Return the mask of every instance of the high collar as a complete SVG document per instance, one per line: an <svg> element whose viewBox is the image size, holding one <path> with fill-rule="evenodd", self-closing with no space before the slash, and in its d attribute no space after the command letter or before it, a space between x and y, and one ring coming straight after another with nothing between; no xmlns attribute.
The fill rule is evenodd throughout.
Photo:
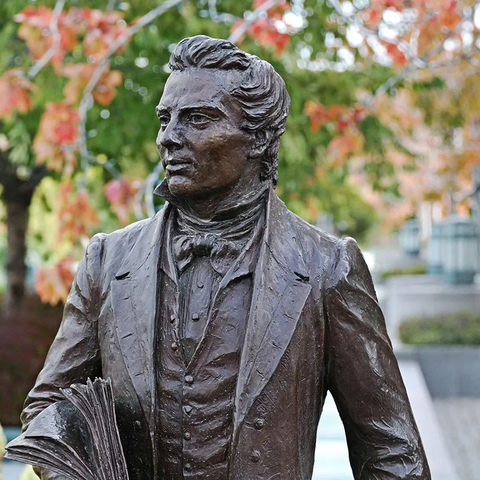
<svg viewBox="0 0 480 480"><path fill-rule="evenodd" d="M254 191L247 198L243 198L240 202L235 199L228 199L221 203L211 219L200 219L185 209L185 203L180 197L173 195L169 189L167 181L164 179L155 189L153 193L157 196L163 198L183 213L186 217L199 223L207 225L211 222L220 222L234 219L245 212L255 208L260 203L261 203L266 191L269 189L269 182L263 182L258 190Z"/></svg>

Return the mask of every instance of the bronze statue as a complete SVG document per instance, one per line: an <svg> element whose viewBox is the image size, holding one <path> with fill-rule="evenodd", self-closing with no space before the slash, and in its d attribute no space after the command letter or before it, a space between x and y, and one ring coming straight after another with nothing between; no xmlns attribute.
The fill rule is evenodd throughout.
<svg viewBox="0 0 480 480"><path fill-rule="evenodd" d="M22 417L26 428L43 409L63 399L59 390L97 376L111 379L117 419L129 475L132 480L210 479L215 480L306 480L312 477L317 426L327 391L332 393L344 423L355 480L430 479L427 462L367 266L354 239L338 239L313 227L290 212L274 193L277 176L277 154L289 111L289 98L283 81L270 64L244 52L226 41L199 36L181 40L170 58L171 73L157 109L160 125L157 141L166 176L155 192L169 202L156 216L108 235L98 234L91 240L65 307L63 322L34 388L30 391ZM62 479L61 475L43 470L43 479Z"/></svg>

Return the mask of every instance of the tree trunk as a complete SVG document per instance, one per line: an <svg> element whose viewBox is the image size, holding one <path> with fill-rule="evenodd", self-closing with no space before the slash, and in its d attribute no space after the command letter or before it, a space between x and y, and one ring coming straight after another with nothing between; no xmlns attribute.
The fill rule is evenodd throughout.
<svg viewBox="0 0 480 480"><path fill-rule="evenodd" d="M31 200L31 194L28 198L25 194L25 198L21 198L14 202L5 201L7 213L7 248L6 257L7 287L5 293L3 304L4 312L9 313L21 310L25 296L26 266L25 260L26 254L26 236L28 225L28 212Z"/></svg>
<svg viewBox="0 0 480 480"><path fill-rule="evenodd" d="M1 198L5 204L7 215L7 245L6 260L7 284L2 306L3 311L7 314L11 314L22 309L24 302L25 294L26 268L25 260L26 254L26 237L28 226L28 213L34 191L46 172L43 167L35 168L29 178L23 179L18 177L14 166L9 163L7 158L0 156L0 183L3 187Z"/></svg>

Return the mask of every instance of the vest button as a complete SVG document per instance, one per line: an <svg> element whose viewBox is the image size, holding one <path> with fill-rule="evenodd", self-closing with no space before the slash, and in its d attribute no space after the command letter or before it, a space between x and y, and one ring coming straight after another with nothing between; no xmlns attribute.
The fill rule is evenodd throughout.
<svg viewBox="0 0 480 480"><path fill-rule="evenodd" d="M173 351L177 351L178 349L178 344L175 342L174 341L171 345L171 347Z"/></svg>
<svg viewBox="0 0 480 480"><path fill-rule="evenodd" d="M197 313L193 313L192 316L192 320L194 321L198 321L199 319L199 314Z"/></svg>
<svg viewBox="0 0 480 480"><path fill-rule="evenodd" d="M135 427L138 429L142 428L141 427L141 422L138 420L137 419L134 423Z"/></svg>
<svg viewBox="0 0 480 480"><path fill-rule="evenodd" d="M255 449L256 450L253 450L250 458L253 463L257 463L260 459L261 458L261 454L260 451Z"/></svg>
<svg viewBox="0 0 480 480"><path fill-rule="evenodd" d="M173 323L174 323L176 318L174 314L172 314L170 318L170 322Z"/></svg>
<svg viewBox="0 0 480 480"><path fill-rule="evenodd" d="M187 440L187 441L191 439L191 434L189 432L185 432L184 435L185 440Z"/></svg>
<svg viewBox="0 0 480 480"><path fill-rule="evenodd" d="M192 467L190 463L186 463L184 466L184 469L187 471L191 471Z"/></svg>
<svg viewBox="0 0 480 480"><path fill-rule="evenodd" d="M254 426L257 430L261 430L264 427L265 423L264 419L262 418L256 418L254 422Z"/></svg>
<svg viewBox="0 0 480 480"><path fill-rule="evenodd" d="M190 385L193 384L194 380L194 379L191 375L187 375L186 377L185 375L185 382Z"/></svg>

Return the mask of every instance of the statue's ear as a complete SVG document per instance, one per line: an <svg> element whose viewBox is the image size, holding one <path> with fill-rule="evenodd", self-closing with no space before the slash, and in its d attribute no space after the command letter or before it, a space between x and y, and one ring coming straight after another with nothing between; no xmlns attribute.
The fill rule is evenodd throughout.
<svg viewBox="0 0 480 480"><path fill-rule="evenodd" d="M258 158L262 157L270 144L272 136L272 130L260 130L253 133L252 144L250 150L250 158Z"/></svg>

